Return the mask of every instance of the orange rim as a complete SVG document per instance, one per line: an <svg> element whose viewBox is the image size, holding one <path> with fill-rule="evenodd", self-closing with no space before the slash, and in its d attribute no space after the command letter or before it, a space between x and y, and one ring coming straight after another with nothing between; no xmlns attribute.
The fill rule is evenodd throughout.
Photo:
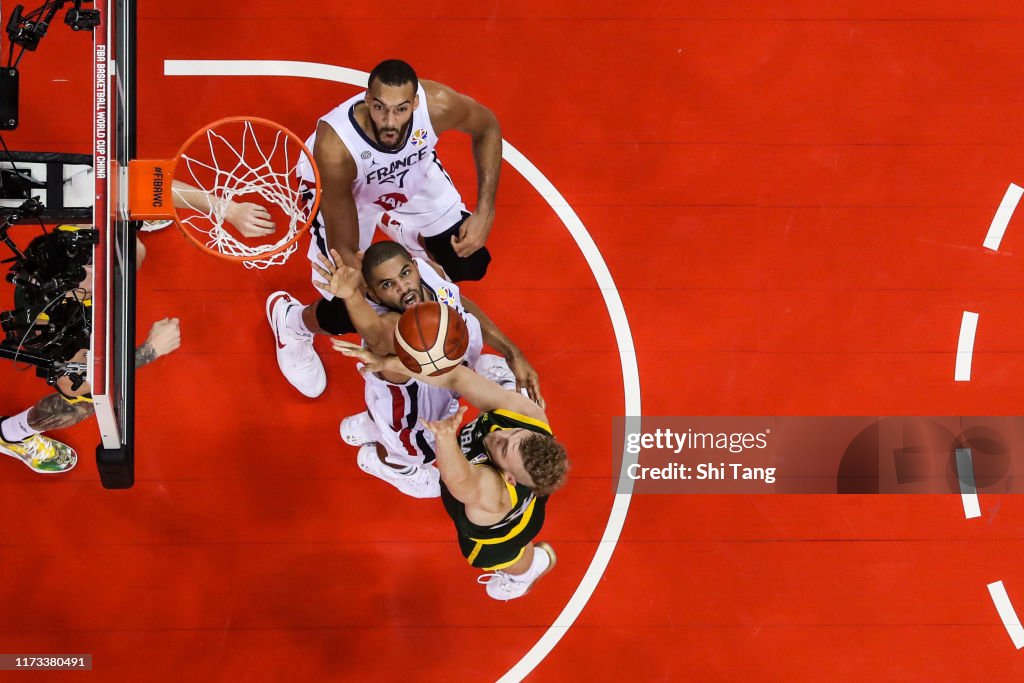
<svg viewBox="0 0 1024 683"><path fill-rule="evenodd" d="M300 150L310 162L314 177L314 196L312 205L307 216L291 238L270 250L256 255L246 256L227 254L207 246L204 241L187 228L180 219L176 208L171 200L169 210L147 210L140 213L132 212L132 218L171 218L189 241L201 250L216 257L233 262L257 261L270 258L289 248L305 235L318 212L319 206L321 182L320 175L311 151L306 146L304 141L284 126L268 119L248 116L233 116L220 119L210 123L196 131L182 144L177 153L170 161L169 182L173 182L180 161L192 144L209 131L220 126L233 123L249 123L258 124L281 131L291 140L298 144ZM138 162L139 173L145 173L147 165L151 168L154 162L143 160ZM133 198L139 194L134 188L131 192Z"/></svg>

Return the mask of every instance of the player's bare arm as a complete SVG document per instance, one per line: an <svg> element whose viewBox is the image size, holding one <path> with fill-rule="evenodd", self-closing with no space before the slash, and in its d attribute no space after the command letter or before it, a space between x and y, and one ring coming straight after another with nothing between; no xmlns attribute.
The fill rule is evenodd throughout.
<svg viewBox="0 0 1024 683"><path fill-rule="evenodd" d="M438 134L446 130L454 129L470 135L477 176L477 201L473 215L463 222L459 235L452 239L454 250L461 257L466 257L483 247L492 228L495 211L495 200L501 165L502 143L500 124L493 112L473 99L439 83L421 80L421 84L427 94L428 110L432 125Z"/></svg>
<svg viewBox="0 0 1024 683"><path fill-rule="evenodd" d="M394 353L394 331L399 315L395 313L381 315L372 308L365 298L365 284L360 270L344 264L338 253L332 248L331 252L334 264L321 255L313 267L322 279L324 289L335 297L343 300L356 331L362 337L367 348L377 355L386 356ZM361 251L356 258L361 261Z"/></svg>
<svg viewBox="0 0 1024 683"><path fill-rule="evenodd" d="M421 421L435 435L435 453L441 478L450 493L467 507L467 514L472 507L478 517L482 515L494 517L489 523L498 522L505 513L502 508L502 493L504 488L501 484L501 478L493 468L473 466L465 459L458 441L458 433L467 408L462 405L455 414L444 419L436 421Z"/></svg>
<svg viewBox="0 0 1024 683"><path fill-rule="evenodd" d="M324 218L328 247L338 252L343 262L354 268L359 267L357 254L359 243L358 215L351 188L357 172L356 165L344 143L330 125L322 121L318 125L313 155L320 172L322 189L321 193L320 210Z"/></svg>
<svg viewBox="0 0 1024 683"><path fill-rule="evenodd" d="M237 202L231 201L225 212L225 220L235 227L243 237L258 237L272 234L276 228L269 212L264 207L248 202ZM192 209L204 212L209 212L213 210L211 206L211 195L205 191L178 180L173 180L173 202L175 207L181 209Z"/></svg>
<svg viewBox="0 0 1024 683"><path fill-rule="evenodd" d="M56 386L60 393L51 394L40 400L31 410L28 416L29 426L40 432L69 427L82 421L94 414L94 405L90 402L69 403L64 397L71 399L91 395L91 386L87 381L74 388L71 381L67 376L57 379ZM180 337L179 322L177 318L166 318L153 324L146 340L136 351L136 368L140 368L158 358L168 354L180 347ZM69 362L83 363L87 361L88 350L82 348Z"/></svg>
<svg viewBox="0 0 1024 683"><path fill-rule="evenodd" d="M496 350L505 358L517 382L516 390L526 389L530 399L543 408L545 404L539 388L539 378L536 371L517 346L498 327L483 311L478 305L467 297L463 295L461 299L466 310L477 318L480 323L483 341Z"/></svg>
<svg viewBox="0 0 1024 683"><path fill-rule="evenodd" d="M428 384L449 389L460 395L482 412L503 409L536 419L546 423L548 419L543 409L538 405L518 392L506 390L496 383L489 380L464 366L457 366L445 374L434 376L416 374L407 369L396 356L378 356L360 347L336 338L330 341L334 349L350 357L356 358L365 364L365 370L373 372L386 371L413 378Z"/></svg>

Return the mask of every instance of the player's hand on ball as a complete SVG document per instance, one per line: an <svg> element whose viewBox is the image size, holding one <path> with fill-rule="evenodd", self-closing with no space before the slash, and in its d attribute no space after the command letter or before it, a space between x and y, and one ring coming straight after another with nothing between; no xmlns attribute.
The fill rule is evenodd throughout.
<svg viewBox="0 0 1024 683"><path fill-rule="evenodd" d="M387 372L396 370L395 365L407 375L408 371L393 356L385 358L374 354L364 347L336 338L332 338L331 343L334 349L345 355L356 359L364 364L363 372Z"/></svg>
<svg viewBox="0 0 1024 683"><path fill-rule="evenodd" d="M154 323L149 332L146 342L153 351L156 357L164 356L178 349L181 344L179 321L177 318L165 318Z"/></svg>
<svg viewBox="0 0 1024 683"><path fill-rule="evenodd" d="M236 203L232 202L228 207L224 218L235 227L242 236L249 237L257 237L269 235L276 231L276 227L271 218L271 214L263 207L250 202Z"/></svg>
<svg viewBox="0 0 1024 683"><path fill-rule="evenodd" d="M461 426L463 418L467 410L467 406L460 406L455 414L441 420L435 421L427 421L421 418L423 425L433 433L438 441L443 438L456 437Z"/></svg>

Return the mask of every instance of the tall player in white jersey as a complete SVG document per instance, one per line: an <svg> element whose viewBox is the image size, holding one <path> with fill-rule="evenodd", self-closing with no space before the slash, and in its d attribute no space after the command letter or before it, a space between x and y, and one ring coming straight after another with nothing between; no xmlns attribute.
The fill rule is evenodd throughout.
<svg viewBox="0 0 1024 683"><path fill-rule="evenodd" d="M362 258L361 271L320 258L323 268L314 265L330 294L345 302L352 321L367 347L380 356L394 353L394 328L402 311L423 301L437 301L453 308L465 319L470 337L465 363L488 378L514 390L521 389L537 404L543 404L536 372L519 349L472 300L462 296L458 286L441 276L429 262L413 257L402 245L387 241L372 244ZM426 498L440 496L439 473L435 466L434 437L420 420L436 421L449 415L458 396L446 388L432 386L403 375L364 372L366 412L345 418L341 425L341 436L348 444L359 447L357 462L362 469L412 496ZM505 357L481 353L485 342ZM364 281L368 287L365 297L360 286Z"/></svg>
<svg viewBox="0 0 1024 683"><path fill-rule="evenodd" d="M367 91L346 101L321 118L308 143L320 172L322 187L320 210L312 225L309 257L314 263L319 256L330 257L330 249L336 250L346 265L358 268L356 254L370 244L377 228L414 254L437 262L452 281L479 280L485 275L491 257L484 244L492 226L501 159L501 132L496 117L486 107L440 83L418 80L414 70L401 60L386 60L371 71ZM327 387L324 366L313 348L313 334L342 334L355 331L345 306L318 283L316 273L313 282L323 298L307 308L285 291L274 292L267 300L266 311L276 339L279 366L287 379L303 394L316 398ZM475 213L469 214L437 156L435 147L440 133L451 128L471 135L478 185ZM310 178L309 164L300 161L299 174Z"/></svg>

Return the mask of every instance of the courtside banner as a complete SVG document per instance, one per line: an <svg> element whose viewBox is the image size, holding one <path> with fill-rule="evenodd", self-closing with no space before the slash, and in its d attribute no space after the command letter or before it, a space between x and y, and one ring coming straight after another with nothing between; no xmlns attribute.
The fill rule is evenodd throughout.
<svg viewBox="0 0 1024 683"><path fill-rule="evenodd" d="M688 494L853 493L1024 493L1024 417L948 417L810 416L782 417L632 416L613 418L613 474L616 493Z"/></svg>

